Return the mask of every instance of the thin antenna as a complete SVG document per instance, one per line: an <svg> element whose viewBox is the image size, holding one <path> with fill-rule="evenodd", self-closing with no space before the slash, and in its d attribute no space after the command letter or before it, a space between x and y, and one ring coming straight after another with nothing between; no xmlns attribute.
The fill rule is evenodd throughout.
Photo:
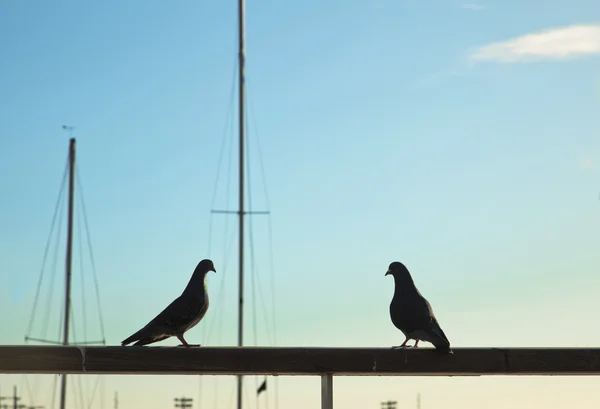
<svg viewBox="0 0 600 409"><path fill-rule="evenodd" d="M72 140L72 135L75 128L74 126L62 125L62 129L69 132L69 136Z"/></svg>
<svg viewBox="0 0 600 409"><path fill-rule="evenodd" d="M238 346L243 346L243 310L244 288L244 194L245 172L245 0L239 0L238 12L239 28L239 135L239 229L239 296L238 313L239 317L238 322ZM242 409L242 376L238 374L237 383L237 409Z"/></svg>

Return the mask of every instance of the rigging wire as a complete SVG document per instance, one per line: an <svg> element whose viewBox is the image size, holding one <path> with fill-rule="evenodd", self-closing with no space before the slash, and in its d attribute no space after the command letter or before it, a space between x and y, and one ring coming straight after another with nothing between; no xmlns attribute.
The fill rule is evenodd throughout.
<svg viewBox="0 0 600 409"><path fill-rule="evenodd" d="M228 260L230 259L229 255L233 249L236 235L236 228L235 224L231 224L231 231L229 235L229 243L227 243L227 231L224 237L224 247L225 245L224 254L222 260ZM213 322L216 323L217 333L217 344L222 345L222 339L224 320L224 311L222 307ZM226 272L228 269L228 265L226 261L223 265L224 277L221 283L220 292L221 295L219 296L221 304L225 303L225 297L222 296L225 292L226 281L229 276ZM218 386L220 378L215 378L214 397L214 407L218 406L219 399ZM209 330L209 336L212 336L213 325Z"/></svg>
<svg viewBox="0 0 600 409"><path fill-rule="evenodd" d="M83 224L86 236L87 249L90 257L90 261L94 285L94 289L100 329L101 340L101 344L105 346L105 331L100 296L98 277L92 243L84 196L82 177L78 166L76 165L75 172L77 176L76 179L79 203L82 211L78 211L78 229L80 252L80 273L82 289L82 296L84 341L87 341L87 311L85 299L85 287L84 283L85 279L83 259L83 248L84 248L81 230L81 225ZM87 401L90 408L93 404L100 380L98 375L90 395L90 386L88 382L84 382L82 386L80 382L81 394L81 408L85 407L84 403Z"/></svg>
<svg viewBox="0 0 600 409"><path fill-rule="evenodd" d="M76 173L78 176L76 179L83 216L85 227L88 251L89 252L92 271L94 283L95 291L101 335L101 339L102 345L105 345L105 339L106 341L104 323L101 305L97 272L93 250L89 225L84 197L83 186L80 173L78 168L76 165Z"/></svg>
<svg viewBox="0 0 600 409"><path fill-rule="evenodd" d="M75 387L71 388L72 394L75 400L79 399L78 406L83 407L84 398L83 395L83 387L81 381L81 376L72 375L74 379L73 383ZM72 338L73 342L71 343L75 344L78 342L77 335L77 329L75 316L74 311L73 304L71 303L69 308L70 312L71 330ZM78 389L79 394L76 393Z"/></svg>
<svg viewBox="0 0 600 409"><path fill-rule="evenodd" d="M58 380L60 375L55 375L54 377L54 381L52 389L51 408L52 409L54 409L56 402L56 396L57 386Z"/></svg>
<svg viewBox="0 0 600 409"><path fill-rule="evenodd" d="M70 303L69 307L70 319L70 340L69 338L70 343L74 344L78 342L76 333L77 334L76 330L77 328L75 320L75 316L74 312L73 303Z"/></svg>
<svg viewBox="0 0 600 409"><path fill-rule="evenodd" d="M232 144L233 134L233 103L235 87L235 78L237 71L237 66L234 64L232 83L230 93L230 101L229 105L230 109L227 111L224 130L223 131L219 156L217 163L217 172L213 188L213 192L210 209L213 209L215 204L220 178L221 167L226 144L227 141L228 143L227 134L229 134L229 143ZM213 215L212 212L209 218L208 247L208 253L211 254L212 238ZM230 152L229 161L229 171L226 179L230 179L231 169L231 159L232 153L230 147L229 152ZM229 203L227 199L225 203Z"/></svg>
<svg viewBox="0 0 600 409"><path fill-rule="evenodd" d="M88 339L87 334L87 321L85 318L87 317L86 308L85 283L85 279L83 257L83 250L81 228L81 211L79 211L79 207L76 207L77 227L78 244L79 256L80 272L81 296L83 324L83 339L86 340Z"/></svg>
<svg viewBox="0 0 600 409"><path fill-rule="evenodd" d="M47 299L47 304L45 310L45 314L43 318L42 325L41 339L45 339L47 335L49 327L50 317L50 313L52 309L53 290L55 281L58 261L58 256L59 244L61 237L61 230L56 228L56 244L54 248L54 252L52 260L49 293ZM63 218L63 212L61 211L64 207L65 200L62 200L59 210L60 211L58 220L59 224L62 224ZM60 339L60 331L59 331L57 339ZM63 313L62 308L59 314Z"/></svg>
<svg viewBox="0 0 600 409"><path fill-rule="evenodd" d="M254 239L253 222L253 218L249 216L248 221L249 227L248 231L249 235L250 261L250 271L252 295L252 321L254 345L258 345L257 315L256 300L256 272ZM250 137L247 141L246 162L246 169L248 192L248 209L251 214L253 209L252 202L252 191L250 157ZM255 390L258 390L259 385L258 377L254 375L255 386ZM256 404L258 408L258 393L256 396Z"/></svg>
<svg viewBox="0 0 600 409"><path fill-rule="evenodd" d="M101 379L100 375L96 375L96 381L94 384L91 395L88 401L88 408L91 408L93 404L96 397L96 393L99 386L104 386L102 385L104 384L101 385ZM100 398L101 402L100 407L103 408L103 395L104 394L100 393Z"/></svg>
<svg viewBox="0 0 600 409"><path fill-rule="evenodd" d="M72 396L75 401L79 400L78 405L79 407L83 407L84 399L84 392L81 378L80 376L72 375L73 381L73 387L71 388ZM76 344L78 341L77 333L78 326L75 313L74 303L69 303L70 321L70 341L71 344ZM73 274L70 280L74 280L75 276ZM80 226L78 226L77 232L81 233L80 232ZM85 326L85 315L82 321L83 321ZM76 209L76 213L75 217L77 218L77 206ZM69 293L69 298L72 298L70 294ZM65 301L66 303L66 296Z"/></svg>
<svg viewBox="0 0 600 409"><path fill-rule="evenodd" d="M214 330L216 325L216 330L217 344L220 345L222 341L222 337L224 317L224 313L222 308L219 308L215 318L211 322L207 331L206 340L211 339ZM217 304L221 306L226 298L222 296L225 292L225 286L228 275L226 273L228 265L226 261L225 261L221 270L224 272L224 277L221 282ZM225 247L223 260L227 260L229 259L228 255L233 248L235 233L235 225L231 225L231 229L229 244L225 243ZM219 379L218 377L213 379L215 380L213 406L218 407L219 397L218 389ZM227 231L224 239L227 240Z"/></svg>
<svg viewBox="0 0 600 409"><path fill-rule="evenodd" d="M256 119L256 115L253 114L254 133L256 138L256 144L258 152L262 179L264 190L266 205L268 212L267 216L268 226L268 236L269 252L271 287L271 306L273 330L273 338L272 342L275 346L277 342L276 335L276 311L275 304L276 306L275 297L276 292L275 290L274 257L272 233L272 221L270 212L271 208L269 195L267 187L266 174L265 170L261 144L260 141L260 135L257 129ZM254 113L254 105L251 94L250 97L250 107L252 112Z"/></svg>
<svg viewBox="0 0 600 409"><path fill-rule="evenodd" d="M77 402L77 406L79 407L83 407L82 404L81 383L80 376L77 376L73 375L70 377L72 377L74 381L72 383L74 387L69 388L71 393L71 395L73 402ZM80 394L78 394L76 389L79 389Z"/></svg>
<svg viewBox="0 0 600 409"><path fill-rule="evenodd" d="M45 315L43 316L41 338L45 339L47 335L49 326L51 308L52 306L52 297L55 280L58 261L58 256L59 244L61 236L61 230L58 228L52 233L56 235L56 243L53 250L52 261L50 272L50 291L47 297L47 302L45 310ZM58 225L62 224L64 216L64 212L63 211L65 203L65 199L64 195L61 195L59 204ZM32 317L32 324L36 320Z"/></svg>
<svg viewBox="0 0 600 409"><path fill-rule="evenodd" d="M105 403L104 400L105 393L103 393L105 390L105 385L104 378L99 375L98 378L100 385L101 392L100 395L100 408L104 409L105 408L104 403Z"/></svg>
<svg viewBox="0 0 600 409"><path fill-rule="evenodd" d="M77 395L74 397L79 398L79 402L78 406L81 408L84 408L84 402L83 387L81 377L82 376L76 375L75 378L79 393L77 394L76 388L72 388L73 390L73 395Z"/></svg>
<svg viewBox="0 0 600 409"><path fill-rule="evenodd" d="M31 385L30 385L28 377L25 375L24 374L21 380L20 389L23 389L23 382L25 385L25 389L28 395L29 401L32 402L34 401L33 397L34 395L32 391Z"/></svg>
<svg viewBox="0 0 600 409"><path fill-rule="evenodd" d="M50 325L54 291L60 246L62 235L61 229L56 227L62 225L64 214L66 185L69 167L69 156L66 163L53 215L49 234L47 240L35 294L34 303L25 338L26 342L32 335L41 298L41 292L48 259L52 257L49 285L49 292L46 298L46 306L41 324L41 340L46 338ZM82 310L82 314L84 341L87 340L87 322L86 318L87 312L85 292L85 283L83 255L83 242L81 226L82 217L85 227L88 247L90 255L96 293L96 298L103 344L105 344L104 326L100 302L98 280L92 247L91 238L83 194L83 186L77 177L78 190L82 211L77 206L76 213L78 223L77 227L81 276L81 294ZM84 407L86 399L89 395L89 385L79 376L74 376L73 386L71 390L77 406ZM30 402L34 403L34 396L38 393L40 379L36 376L33 387L25 375L25 388L29 396ZM71 303L71 333L73 342L77 344L77 318ZM64 302L59 311L59 321L57 339L62 340L62 329L64 321ZM52 391L52 408L56 404L57 384L59 378L55 376ZM57 240L52 250L53 255L49 257L51 249L53 238ZM100 377L98 377L94 390L94 396L97 390ZM94 400L90 396L90 408Z"/></svg>
<svg viewBox="0 0 600 409"><path fill-rule="evenodd" d="M225 230L223 246L223 255L222 260L229 260L229 254L233 246L233 240L235 237L235 224L231 228L232 230L230 235L226 234L229 227L228 218L225 218ZM220 308L216 318L212 320L208 328L207 339L210 339L215 323L220 320L222 321L222 316L223 314ZM224 278L222 279L217 298L217 303L220 303L223 299L222 294L224 294L226 274L224 274ZM232 141L231 143L232 133L230 133L230 139L229 150L230 152L228 164L228 180L230 178L232 163L231 159ZM210 222L209 231L209 248L212 248L212 227L214 214L211 213L209 218ZM227 271L227 262L225 261L222 267L218 268L223 272ZM217 186L219 177L217 174L217 179L215 183L215 194L216 196ZM210 207L214 208L215 197L213 197L213 202ZM229 195L227 189L227 198L226 203L228 203ZM226 133L223 136L223 141L226 141ZM220 169L221 159L220 157L218 166ZM225 146L224 142L221 146ZM220 325L217 326L220 330ZM228 235L230 238L228 241Z"/></svg>
<svg viewBox="0 0 600 409"><path fill-rule="evenodd" d="M271 292L272 308L271 306L273 325L273 345L277 345L276 317L275 298L275 277L273 245L271 216L268 214L267 224L268 222L268 234L269 250L270 260ZM275 384L274 393L275 397L274 401L275 408L279 408L279 389L278 387L279 377L274 377ZM268 409L268 397L266 403L267 409Z"/></svg>
<svg viewBox="0 0 600 409"><path fill-rule="evenodd" d="M246 400L246 401L250 401L250 396L248 396L248 390L247 388L243 388L243 395L245 396Z"/></svg>
<svg viewBox="0 0 600 409"><path fill-rule="evenodd" d="M229 408L233 407L234 402L235 390L236 389L232 388L230 390L229 400L228 403L226 407Z"/></svg>
<svg viewBox="0 0 600 409"><path fill-rule="evenodd" d="M234 123L233 112L233 102L235 94L235 80L237 72L237 66L234 61L233 67L230 94L229 110L227 112L221 142L219 157L217 163L217 170L213 190L210 210L214 209L224 160L225 151L229 152L226 158L226 166L225 206L229 204L231 185L233 146ZM206 338L207 342L211 337L216 325L217 331L217 344L220 344L222 339L223 317L224 313L222 308L218 308L216 317L211 320L206 332ZM225 226L223 240L223 256L222 260L229 260L228 255L232 248L235 235L235 224L232 229L231 235L228 235L229 225L229 219L227 216L224 221ZM217 304L220 305L224 302L225 284L227 277L227 265L225 264L218 269L223 272L223 276L217 297ZM209 217L208 236L208 255L212 257L213 228L215 215L211 212ZM214 388L214 399L213 406L218 406L218 383L219 379L215 377ZM200 375L198 388L199 402L201 402L203 385L202 381L203 377ZM232 237L228 240L228 236Z"/></svg>
<svg viewBox="0 0 600 409"><path fill-rule="evenodd" d="M260 276L256 271L254 245L254 240L253 223L251 217L249 222L251 257L252 262L253 298L256 299L255 289L258 288L259 296L264 314L263 314L267 336L272 345L276 345L275 286L274 261L273 247L270 198L269 197L266 179L266 175L260 140L252 96L248 91L248 97L250 100L250 109L252 113L253 134L254 136L258 153L266 205L268 211L267 215L268 229L268 248L270 265L271 291L271 309L272 329L270 326L267 317L268 314ZM248 157L248 186L250 207L252 207L251 200L252 196L251 191L252 188L250 174L251 170ZM275 376L275 406L278 407L278 378ZM268 393L266 393L265 405L268 409ZM256 317L256 304L254 301L254 314ZM254 283L255 279L258 283L257 287ZM257 396L257 407L258 405L258 394ZM256 331L256 322L255 324L255 333Z"/></svg>
<svg viewBox="0 0 600 409"><path fill-rule="evenodd" d="M31 335L35 314L37 308L44 272L44 268L47 258L50 246L52 236L61 201L66 184L67 177L69 166L69 160L67 156L67 159L58 195L56 202L51 224L50 230L45 247L44 254L42 260L42 264L37 285L32 312L26 334Z"/></svg>
<svg viewBox="0 0 600 409"><path fill-rule="evenodd" d="M55 285L55 281L57 269L59 248L59 244L61 239L61 230L57 228L56 238L56 242L51 269L50 283L49 292L47 300L47 304L44 318L42 324L42 328L43 328L41 336L42 340L46 338L48 332L50 319L50 313L52 309L53 289ZM62 224L63 218L62 211L59 217L59 223ZM61 211L64 207L64 199L61 204ZM57 339L60 339L60 330L59 330ZM63 310L62 307L60 313L63 314Z"/></svg>
<svg viewBox="0 0 600 409"><path fill-rule="evenodd" d="M209 325L208 325L206 337L207 340L211 339L212 334L216 324L217 326L217 338L220 337L222 320L223 314L222 309L218 309L220 312L217 313L217 317L211 321ZM228 256L231 251L232 250L235 236L235 226L231 226L231 231L229 235L230 238L225 255L222 260L228 260ZM224 277L221 282L218 293L216 304L220 306L223 302L224 297L223 296L225 287L225 283L227 276L225 273ZM227 261L223 262L223 268L219 268L219 270L226 271L228 266ZM220 338L217 340L220 341Z"/></svg>

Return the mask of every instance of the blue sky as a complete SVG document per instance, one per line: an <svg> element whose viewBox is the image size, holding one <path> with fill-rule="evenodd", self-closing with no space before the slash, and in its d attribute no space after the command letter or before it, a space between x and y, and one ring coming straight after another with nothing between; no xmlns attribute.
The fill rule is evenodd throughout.
<svg viewBox="0 0 600 409"><path fill-rule="evenodd" d="M311 1L247 3L247 66L252 208L271 210L274 268L269 263L268 220L264 215L253 218L256 269L248 263L247 343L273 345L272 309L275 305L277 346L392 346L404 340L388 319L388 306L393 290L392 278L383 276L391 260L403 261L430 302L453 346L598 346L600 333L589 313L598 310L600 215L600 150L598 113L600 102L600 4L592 0L464 3L445 1ZM189 341L212 345L235 345L236 251L225 252L236 219L209 215L212 208L235 207L235 165L228 180L228 160L236 155L227 143L223 161L219 161L221 142L235 140L236 106L232 91L236 62L236 2L119 2L112 0L96 3L4 0L0 5L0 192L0 271L0 344L21 344L26 333L52 213L65 163L69 136L60 126L75 125L80 170L99 280L107 342L113 346L142 326L181 292L198 260L211 256L219 273L208 276L212 304L206 319L186 335ZM421 391L424 408L563 407L574 402L581 408L598 408L594 378L493 378L474 379L348 378L335 380L335 405L341 407L378 407L380 400L397 399L400 406L411 406ZM183 394L219 409L233 408L231 379L107 377L104 381L105 404L109 407L113 391L119 390L122 406L164 407ZM318 378L280 378L279 406L294 409L319 404ZM99 335L89 265L84 270L89 339ZM1 395L14 383L26 390L23 377L0 376ZM51 377L41 377L38 403L48 404ZM252 391L257 380L248 377L248 407L258 407ZM268 198L264 192L257 141L261 147ZM252 276L258 281L265 298L253 297ZM76 310L77 331L84 331L81 310ZM81 289L81 271L75 271L74 286ZM274 388L269 387L269 407L274 407ZM218 173L220 177L214 203L213 191ZM254 334L253 311L259 312ZM50 313L57 319L59 304Z"/></svg>

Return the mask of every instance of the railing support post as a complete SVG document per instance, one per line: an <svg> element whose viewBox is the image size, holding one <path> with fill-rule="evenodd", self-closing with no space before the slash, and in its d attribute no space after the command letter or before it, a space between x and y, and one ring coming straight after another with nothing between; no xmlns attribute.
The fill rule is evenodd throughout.
<svg viewBox="0 0 600 409"><path fill-rule="evenodd" d="M321 409L333 409L333 374L323 374L321 377L321 400L322 404Z"/></svg>

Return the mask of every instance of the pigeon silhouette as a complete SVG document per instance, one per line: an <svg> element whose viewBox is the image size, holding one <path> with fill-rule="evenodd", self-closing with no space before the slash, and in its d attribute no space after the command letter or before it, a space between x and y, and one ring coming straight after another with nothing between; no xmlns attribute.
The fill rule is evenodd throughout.
<svg viewBox="0 0 600 409"><path fill-rule="evenodd" d="M184 347L200 346L200 344L194 345L188 344L184 338L184 333L199 323L206 313L209 306L209 299L206 284L206 276L209 271L216 272L212 261L204 258L196 267L190 280L182 294L176 299L151 321L144 327L120 343L126 345L136 341L134 346L142 346L161 341L172 336L177 337Z"/></svg>
<svg viewBox="0 0 600 409"><path fill-rule="evenodd" d="M391 275L394 277L395 285L395 290L393 298L390 305L390 314L392 322L398 329L402 331L406 338L402 345L393 348L401 348L418 347L419 341L426 341L432 343L439 350L451 354L450 343L445 334L439 325L429 302L423 297L416 287L412 278L407 268L401 262L393 262L384 276ZM411 346L405 344L411 339L415 340L415 344Z"/></svg>

